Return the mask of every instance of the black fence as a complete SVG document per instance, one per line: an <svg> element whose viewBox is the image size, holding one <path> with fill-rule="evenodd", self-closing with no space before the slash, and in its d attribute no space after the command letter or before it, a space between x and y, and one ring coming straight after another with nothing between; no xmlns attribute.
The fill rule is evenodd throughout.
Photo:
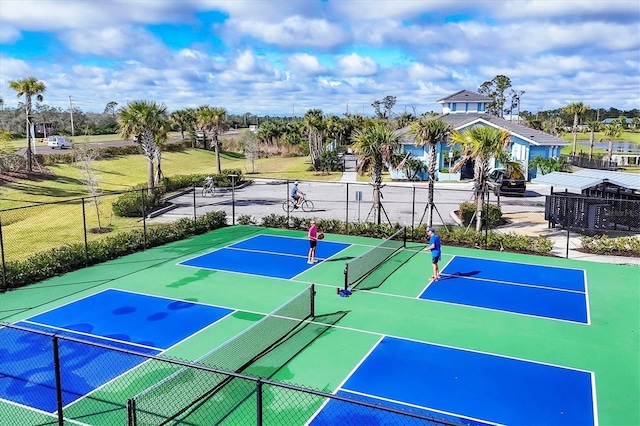
<svg viewBox="0 0 640 426"><path fill-rule="evenodd" d="M582 153L575 156L568 155L562 157L567 160L567 164L577 167L584 168L606 170L618 170L620 167L616 161L612 161L607 158L601 154L590 158L587 154Z"/></svg>
<svg viewBox="0 0 640 426"><path fill-rule="evenodd" d="M138 426L169 424L195 425L230 424L255 425L303 425L319 416L323 418L322 424L370 425L372 419L378 419L381 423L399 425L458 425L471 423L461 419L437 414L432 415L412 408L400 409L383 402L375 403L274 381L267 378L218 369L214 367L145 353L65 335L52 333L25 326L0 323L0 332L3 356L0 373L3 386L8 386L0 411L0 421L9 420L12 426L94 424ZM195 405L184 407L178 398L168 401L158 397L152 416L147 410L154 407L148 400L145 409L136 406L138 395L150 386L166 381L177 373L189 380L182 380L182 389L172 389L172 395L195 393L191 383L202 384L202 396ZM111 372L119 366L125 371L114 380L105 380L105 372ZM180 416L171 420L158 413L181 412ZM318 329L311 329L307 335L317 339ZM265 365L274 365L273 354ZM275 362L283 362L281 353ZM291 354L291 348L285 348L284 352Z"/></svg>
<svg viewBox="0 0 640 426"><path fill-rule="evenodd" d="M640 233L640 201L609 198L597 198L568 193L556 193L546 197L545 210L545 218L549 223L549 227L560 227L564 229L588 235L599 235L620 236Z"/></svg>

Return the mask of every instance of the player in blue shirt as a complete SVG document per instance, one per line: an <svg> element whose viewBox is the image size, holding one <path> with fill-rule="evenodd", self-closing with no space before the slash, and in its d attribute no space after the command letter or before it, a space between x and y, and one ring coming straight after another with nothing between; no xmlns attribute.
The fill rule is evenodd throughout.
<svg viewBox="0 0 640 426"><path fill-rule="evenodd" d="M439 268L438 263L440 259L441 255L441 243L440 238L435 232L434 228L428 228L427 233L430 238L429 243L430 244L425 250L431 251L432 258L433 274L430 280L437 281L440 277Z"/></svg>

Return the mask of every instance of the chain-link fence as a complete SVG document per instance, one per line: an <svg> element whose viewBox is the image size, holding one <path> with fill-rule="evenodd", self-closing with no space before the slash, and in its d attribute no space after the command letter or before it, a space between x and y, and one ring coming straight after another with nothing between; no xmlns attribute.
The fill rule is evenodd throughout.
<svg viewBox="0 0 640 426"><path fill-rule="evenodd" d="M417 408L399 408L397 404L361 397L347 397L240 373L220 370L214 367L155 355L112 343L106 345L93 339L82 339L62 333L54 334L34 327L0 323L1 348L3 356L0 360L0 417L11 420L11 426L112 424L136 426L171 424L194 425L229 424L281 425L330 424L370 425L373 419L383 424L408 425L426 424L443 425L469 424L465 420L433 414ZM146 395L145 390L171 381L177 375L186 380L173 380L173 386L166 387L170 395L157 394L143 405L139 403L141 395Z"/></svg>
<svg viewBox="0 0 640 426"><path fill-rule="evenodd" d="M181 219L195 220L211 212L225 212L228 224L263 224L267 226L278 226L309 218L342 221L347 233L357 232L357 226L365 223L398 224L411 230L408 237L413 238L413 230L421 225L450 226L464 225L467 230L474 229L477 216L474 204L476 194L471 185L439 183L435 191L433 204L428 204L428 184L424 182L383 185L379 202L375 200L373 186L367 183L335 182L300 182L299 187L311 204L292 209L288 208L293 181L260 179L253 182L242 182L230 188L217 188L214 194L203 192L201 187L194 186L166 197L163 208L133 217L121 217L114 213L114 202L124 195L136 193L143 201L141 210L150 209L144 205L144 189L69 200L0 211L0 250L2 270L0 288L12 288L5 276L7 262L20 261L73 244L84 245L86 251L90 242L134 230L142 232L146 240L148 227ZM488 230L500 228L502 213L535 212L547 220L549 229L559 226L567 232L567 240L571 231L587 234L605 234L615 236L638 235L640 202L611 199L599 199L572 194L567 196L557 193L547 197L530 191L523 197L506 197L488 189L481 192L485 206L480 215L485 237L484 248L489 237ZM268 218L286 218L269 222ZM527 230L524 224L520 232Z"/></svg>

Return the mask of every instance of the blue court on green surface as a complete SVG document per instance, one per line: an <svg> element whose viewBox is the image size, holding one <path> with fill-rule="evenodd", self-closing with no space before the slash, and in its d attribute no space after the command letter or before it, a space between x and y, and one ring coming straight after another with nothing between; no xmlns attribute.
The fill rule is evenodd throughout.
<svg viewBox="0 0 640 426"><path fill-rule="evenodd" d="M626 281L603 285L610 271L582 262L445 247L441 280L427 283L431 260L420 244L409 245L378 269L389 271L380 287L339 298L335 291L343 282L344 263L367 254L380 240L330 234L318 246L316 264L307 264L308 241L302 232L236 226L148 251L149 259L140 254L59 277L39 285L0 295L11 311L3 318L19 326L133 351L141 356L61 340L61 368L65 417L87 424L125 423L125 401L149 387L148 375L139 387L134 377L145 361L144 354L177 356L195 361L237 336L312 283L316 285L315 316L303 323L322 325L320 317L339 313L338 318L280 366L269 365L269 379L291 382L350 398L467 424L598 425L633 421L636 413L618 408L621 400L627 405L638 400L638 390L619 382L621 371L637 384L637 348L631 335L621 347L616 334L633 319L639 289L627 285L637 271L620 267L617 271ZM17 411L55 417L57 407L50 341L38 335L2 326L0 330L0 414ZM326 400L316 407L300 405L294 424L382 424L391 421L378 411L365 408L347 413L343 401ZM96 400L112 400L108 414L91 407ZM283 410L274 399L267 414L276 418ZM264 364L245 373L267 372ZM111 277L97 281L96 275Z"/></svg>

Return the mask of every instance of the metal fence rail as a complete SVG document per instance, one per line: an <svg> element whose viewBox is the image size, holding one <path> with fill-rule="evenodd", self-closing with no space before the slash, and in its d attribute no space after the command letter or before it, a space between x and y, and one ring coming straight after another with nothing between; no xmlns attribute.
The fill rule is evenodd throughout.
<svg viewBox="0 0 640 426"><path fill-rule="evenodd" d="M259 425L305 424L321 411L344 424L369 426L372 414L386 424L411 425L454 425L467 424L442 416L433 416L415 411L407 411L382 403L376 404L231 371L224 371L210 366L152 355L65 335L0 322L0 348L7 356L0 359L0 375L10 382L13 390L9 395L2 395L2 413L9 411L14 426L30 426L34 424L68 425L79 424L124 424L132 426L171 424L202 425L218 424L226 419L230 424ZM177 370L185 371L205 383L210 376L212 383L220 383L223 376L225 386L201 401L174 421L152 416L143 421L138 416L135 394L151 384L160 382ZM124 362L134 366L115 380L106 384L102 392L87 384L104 382L104 373ZM39 350L37 354L23 355L25 342L37 343ZM43 357L53 361L49 366L40 363ZM87 360L86 364L78 364L79 359Z"/></svg>

